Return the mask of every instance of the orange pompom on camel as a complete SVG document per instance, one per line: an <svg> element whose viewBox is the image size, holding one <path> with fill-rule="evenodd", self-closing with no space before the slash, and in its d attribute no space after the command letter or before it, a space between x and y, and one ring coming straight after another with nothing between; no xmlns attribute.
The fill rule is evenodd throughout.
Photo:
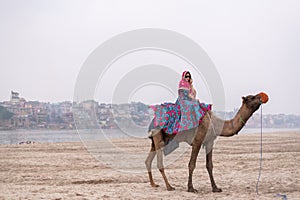
<svg viewBox="0 0 300 200"><path fill-rule="evenodd" d="M259 93L259 94L261 98L261 102L263 103L267 103L269 99L267 94L263 92Z"/></svg>
<svg viewBox="0 0 300 200"><path fill-rule="evenodd" d="M204 116L201 124L192 131L188 131L175 135L166 134L162 129L152 129L150 132L150 137L152 141L150 152L145 162L149 177L150 183L152 187L159 187L154 182L152 175L151 168L152 162L156 154L157 156L157 166L162 175L168 190L175 190L168 181L164 171L163 160L163 151L165 152L167 142L178 142L184 141L188 143L192 146L192 152L188 166L189 170L188 185L188 192L198 192L193 186L192 178L194 169L195 169L197 157L202 144L205 148L206 154L206 166L210 179L213 192L222 192L222 189L217 187L213 175L213 169L212 156L214 140L219 136L228 137L236 135L244 126L247 121L252 115L263 103L267 103L269 99L267 94L262 92L256 95L249 95L245 97L242 97L242 104L239 110L233 119L227 120L223 120L214 115L212 111L208 111Z"/></svg>

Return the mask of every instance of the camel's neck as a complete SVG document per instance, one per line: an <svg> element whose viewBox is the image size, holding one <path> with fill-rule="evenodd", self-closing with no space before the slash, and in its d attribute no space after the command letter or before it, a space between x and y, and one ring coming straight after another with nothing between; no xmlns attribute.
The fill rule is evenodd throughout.
<svg viewBox="0 0 300 200"><path fill-rule="evenodd" d="M245 126L245 125L247 121L251 116L253 113L243 104L242 106L237 113L234 118L230 120L226 120L224 123L223 128L220 135L222 136L229 137L239 133L238 132Z"/></svg>

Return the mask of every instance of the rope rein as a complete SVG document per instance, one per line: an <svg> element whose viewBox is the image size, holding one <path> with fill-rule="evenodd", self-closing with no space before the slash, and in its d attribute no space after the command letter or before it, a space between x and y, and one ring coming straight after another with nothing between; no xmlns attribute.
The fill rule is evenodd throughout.
<svg viewBox="0 0 300 200"><path fill-rule="evenodd" d="M261 128L260 133L261 133L260 137L261 135L260 140L260 161L259 172L256 185L256 194L259 195L258 186L260 180L262 167L262 142L263 142L262 138L263 126L262 111L262 102L261 104L261 121L260 119L261 123Z"/></svg>

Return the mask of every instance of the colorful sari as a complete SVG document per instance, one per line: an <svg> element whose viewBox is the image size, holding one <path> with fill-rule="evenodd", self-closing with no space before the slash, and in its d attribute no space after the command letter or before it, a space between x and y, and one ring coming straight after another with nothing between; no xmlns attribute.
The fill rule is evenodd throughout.
<svg viewBox="0 0 300 200"><path fill-rule="evenodd" d="M175 103L164 103L160 105L155 105L150 107L154 110L154 117L152 126L154 125L155 128L163 129L164 132L168 134L176 134L182 131L188 130L197 127L202 121L203 117L207 111L211 110L211 104L200 103L198 100L189 97L190 90L181 87L178 91L179 97Z"/></svg>

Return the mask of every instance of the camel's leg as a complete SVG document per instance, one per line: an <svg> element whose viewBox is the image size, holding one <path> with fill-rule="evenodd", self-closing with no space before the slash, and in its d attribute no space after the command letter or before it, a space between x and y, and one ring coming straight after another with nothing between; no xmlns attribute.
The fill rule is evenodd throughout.
<svg viewBox="0 0 300 200"><path fill-rule="evenodd" d="M196 166L196 162L198 154L200 150L201 144L193 143L191 157L188 165L189 169L188 187L188 192L198 192L196 191L198 190L194 189L192 181L193 172Z"/></svg>
<svg viewBox="0 0 300 200"><path fill-rule="evenodd" d="M151 170L152 162L156 154L155 148L153 143L153 139L152 141L151 148L149 153L145 161L145 164L148 172L150 183L152 187L157 187L160 185L155 184L153 178Z"/></svg>
<svg viewBox="0 0 300 200"><path fill-rule="evenodd" d="M174 189L169 183L166 176L164 171L163 160L163 153L161 148L164 142L163 141L162 134L161 132L153 136L153 139L155 148L157 155L157 167L161 173L166 185L167 190L172 191L170 190L174 190Z"/></svg>
<svg viewBox="0 0 300 200"><path fill-rule="evenodd" d="M199 127L193 142L192 147L192 151L191 156L188 167L189 167L189 171L188 186L188 192L198 192L196 191L198 190L194 189L192 181L193 172L196 166L196 162L201 146L204 139L207 133L205 128L203 127L205 126L200 126L202 127Z"/></svg>
<svg viewBox="0 0 300 200"><path fill-rule="evenodd" d="M214 192L222 192L222 189L217 187L217 186L214 180L213 174L213 170L212 155L212 150L213 152L212 148L211 150L206 156L206 166L210 179L213 193Z"/></svg>

